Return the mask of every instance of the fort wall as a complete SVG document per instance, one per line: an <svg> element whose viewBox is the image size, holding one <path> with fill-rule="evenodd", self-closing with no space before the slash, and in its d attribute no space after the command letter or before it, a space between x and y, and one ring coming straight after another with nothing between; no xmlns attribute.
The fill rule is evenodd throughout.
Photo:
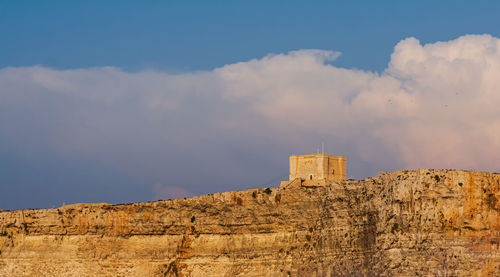
<svg viewBox="0 0 500 277"><path fill-rule="evenodd" d="M289 180L291 181L297 178L305 180L315 180L338 181L345 180L346 176L346 158L342 156L336 156L325 154L314 154L312 155L291 155L289 158Z"/></svg>

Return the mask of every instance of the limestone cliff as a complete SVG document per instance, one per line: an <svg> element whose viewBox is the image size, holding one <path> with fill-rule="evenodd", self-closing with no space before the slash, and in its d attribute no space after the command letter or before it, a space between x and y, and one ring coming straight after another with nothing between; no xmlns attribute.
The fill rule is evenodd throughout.
<svg viewBox="0 0 500 277"><path fill-rule="evenodd" d="M54 209L10 211L0 211L0 276L354 276L497 276L500 271L500 192L500 174L493 173L439 170L418 170L382 173L377 177L360 180L348 180L325 186L293 186L286 188L260 189L212 194L186 199L122 205L94 204L76 204Z"/></svg>

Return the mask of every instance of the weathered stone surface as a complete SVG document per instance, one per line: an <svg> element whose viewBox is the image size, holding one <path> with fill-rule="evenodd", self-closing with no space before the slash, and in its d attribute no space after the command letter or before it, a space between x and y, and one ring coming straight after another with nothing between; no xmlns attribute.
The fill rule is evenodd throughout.
<svg viewBox="0 0 500 277"><path fill-rule="evenodd" d="M302 186L270 190L258 189L201 196L188 199L119 205L97 204L76 204L54 209L11 211L0 211L0 276L263 276L435 276L493 276L500 271L500 193L500 175L495 173L437 170L417 170L386 173L360 181L348 180L325 186Z"/></svg>

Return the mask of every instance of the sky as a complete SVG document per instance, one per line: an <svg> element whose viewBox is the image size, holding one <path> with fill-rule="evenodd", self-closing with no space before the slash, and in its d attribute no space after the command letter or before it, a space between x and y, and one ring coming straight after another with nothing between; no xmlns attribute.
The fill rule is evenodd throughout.
<svg viewBox="0 0 500 277"><path fill-rule="evenodd" d="M358 179L376 175L380 171L423 168L440 168L500 171L500 77L500 4L492 1L228 1L50 1L0 1L0 209L50 208L77 202L127 203L186 197L209 193L258 187L275 187L288 177L288 155L315 153L324 142L326 153L347 156L348 177Z"/></svg>

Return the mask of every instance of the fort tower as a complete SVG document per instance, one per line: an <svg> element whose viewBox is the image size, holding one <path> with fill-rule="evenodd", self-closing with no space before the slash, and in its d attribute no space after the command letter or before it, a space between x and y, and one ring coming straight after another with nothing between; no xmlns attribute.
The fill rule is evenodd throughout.
<svg viewBox="0 0 500 277"><path fill-rule="evenodd" d="M334 181L338 181L345 180L346 176L346 158L343 156L336 156L325 154L314 154L310 155L291 155L289 158L289 181L282 181L282 186L290 183L296 180L301 182L325 184Z"/></svg>

